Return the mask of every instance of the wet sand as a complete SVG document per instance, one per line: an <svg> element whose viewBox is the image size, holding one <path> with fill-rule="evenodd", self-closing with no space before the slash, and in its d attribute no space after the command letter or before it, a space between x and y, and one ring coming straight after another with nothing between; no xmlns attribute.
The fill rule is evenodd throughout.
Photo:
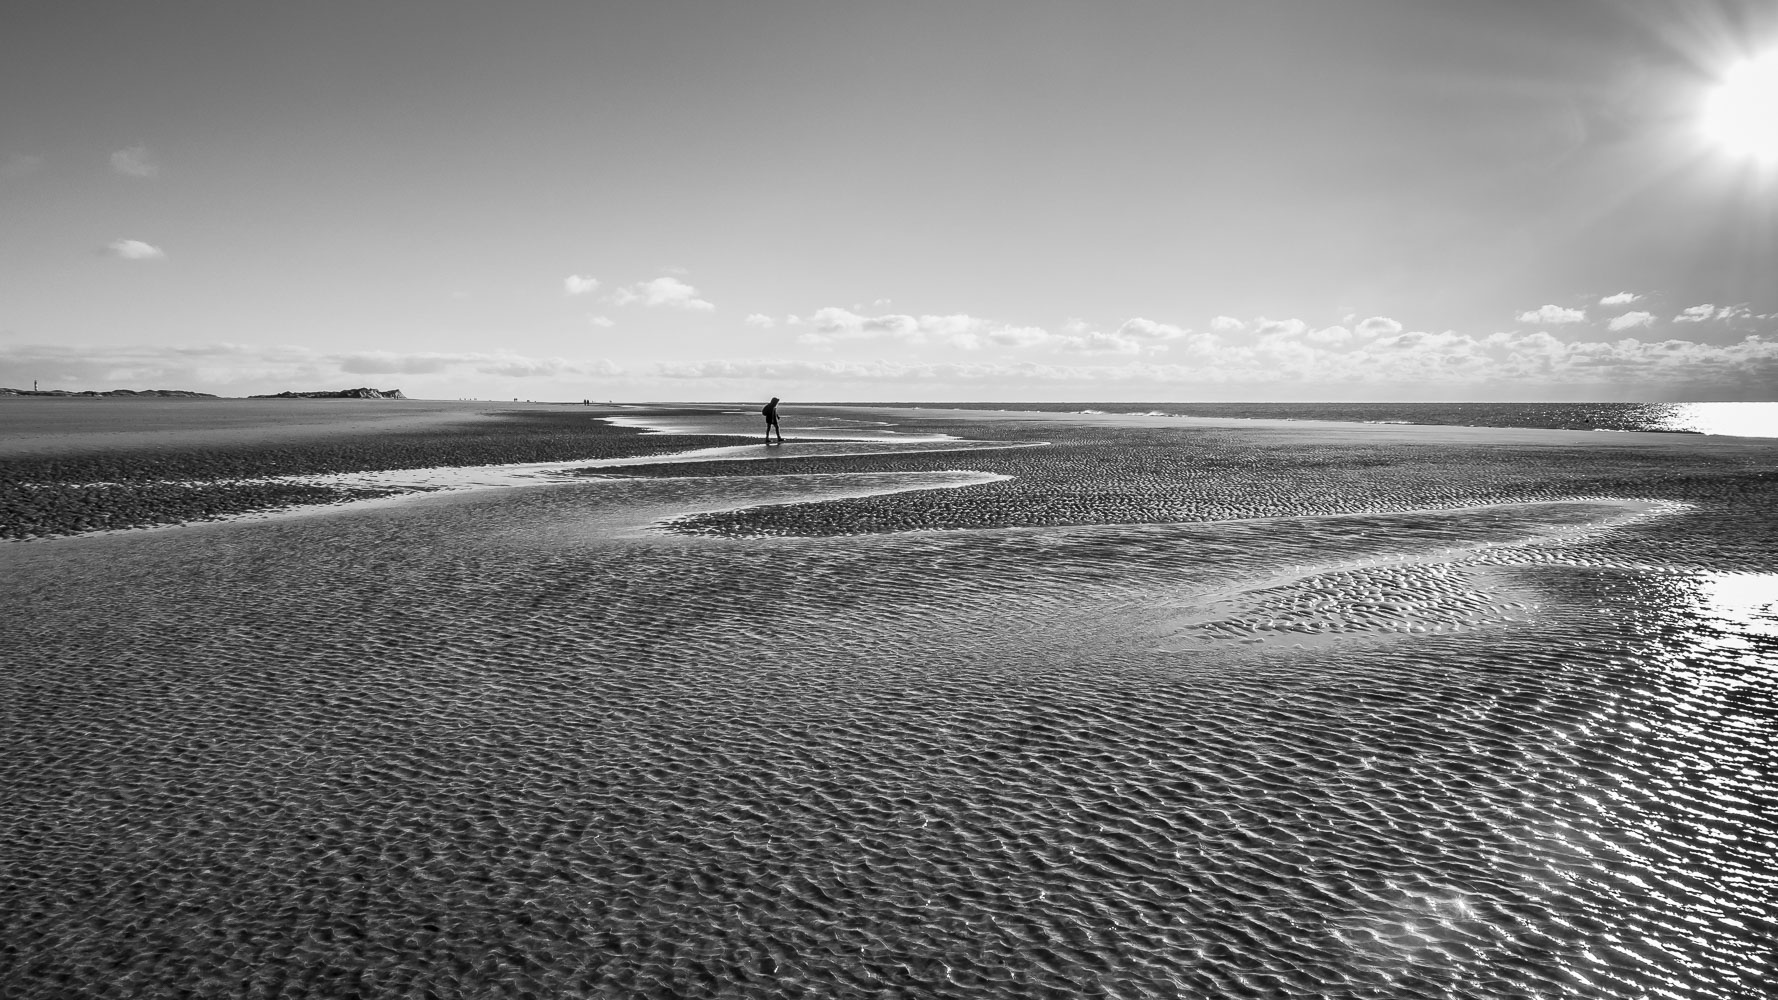
<svg viewBox="0 0 1778 1000"><path fill-rule="evenodd" d="M498 412L561 412L562 405L459 401L329 399L231 399L0 397L0 456L63 454L120 449L235 445L252 446L281 441L396 432L493 419Z"/></svg>
<svg viewBox="0 0 1778 1000"><path fill-rule="evenodd" d="M0 540L50 537L271 513L299 507L356 502L427 486L391 487L378 483L344 484L325 480L331 474L558 461L563 459L637 456L733 442L718 436L664 438L610 425L602 415L632 412L624 407L534 406L475 403L415 404L411 401L309 400L49 400L12 400L7 413L21 418L0 426Z"/></svg>
<svg viewBox="0 0 1778 1000"><path fill-rule="evenodd" d="M588 439L649 461L517 478L275 518L0 544L0 710L0 978L14 996L297 995L1585 997L1757 995L1774 958L1778 666L1778 442L1441 428L1199 425L882 411L906 441L759 447L691 432Z"/></svg>

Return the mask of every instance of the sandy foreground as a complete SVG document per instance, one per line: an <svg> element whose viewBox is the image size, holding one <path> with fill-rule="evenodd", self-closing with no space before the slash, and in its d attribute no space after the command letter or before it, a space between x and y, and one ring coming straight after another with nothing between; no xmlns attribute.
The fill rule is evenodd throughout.
<svg viewBox="0 0 1778 1000"><path fill-rule="evenodd" d="M26 996L945 996L1488 997L1676 994L1721 1000L1760 995L1778 925L1767 846L1778 834L1768 768L1778 628L1778 442L1658 435L916 410L787 410L787 446L760 446L756 411L678 408L626 413L674 431L644 435L570 406L396 433L346 417L308 423L309 442L0 461L0 471L68 467L68 504L127 486L145 510L200 490L138 478L91 491L72 475L105 465L148 477L197 459L228 470L275 455L381 476L392 458L445 459L562 448L601 474L308 505L294 515L0 545L0 994ZM816 442L810 428L877 427L878 438Z"/></svg>

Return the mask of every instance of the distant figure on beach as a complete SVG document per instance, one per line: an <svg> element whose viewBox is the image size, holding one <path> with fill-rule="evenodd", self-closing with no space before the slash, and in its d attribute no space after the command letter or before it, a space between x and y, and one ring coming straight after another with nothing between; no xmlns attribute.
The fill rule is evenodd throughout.
<svg viewBox="0 0 1778 1000"><path fill-rule="evenodd" d="M782 445L783 441L777 413L778 397L773 397L769 403L762 410L766 423L766 445L771 446L773 432L777 433L778 443Z"/></svg>

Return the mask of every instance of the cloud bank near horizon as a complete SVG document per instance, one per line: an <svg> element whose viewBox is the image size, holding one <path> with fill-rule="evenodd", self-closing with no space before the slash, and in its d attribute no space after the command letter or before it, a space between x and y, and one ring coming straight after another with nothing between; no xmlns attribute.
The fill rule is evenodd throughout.
<svg viewBox="0 0 1778 1000"><path fill-rule="evenodd" d="M220 343L177 347L139 346L32 345L0 346L0 386L39 379L47 387L74 389L103 388L183 388L244 393L341 388L370 381L417 380L423 383L490 377L504 379L603 379L624 375L624 369L610 360L528 356L514 352L403 352L380 350L325 352L292 345L272 346ZM378 388L401 388L383 383Z"/></svg>
<svg viewBox="0 0 1778 1000"><path fill-rule="evenodd" d="M1778 340L1751 336L1727 346L1679 340L1564 343L1546 333L1496 333L1480 339L1459 334L1397 333L1367 338L1339 327L1320 330L1278 333L1251 345L1217 343L1211 335L1198 335L1182 360L1094 364L1043 363L1038 361L938 362L819 360L717 360L658 364L653 372L664 378L683 381L750 382L787 380L865 385L917 384L962 389L1026 385L1056 387L1134 386L1207 387L1240 386L1275 390L1298 386L1399 387L1516 385L1643 386L1660 393L1708 384L1771 384L1778 376ZM1331 342L1337 332L1362 342L1354 349L1328 349L1315 341Z"/></svg>
<svg viewBox="0 0 1778 1000"><path fill-rule="evenodd" d="M898 393L911 387L961 400L1026 391L1082 397L1125 391L1244 391L1253 400L1295 398L1320 390L1373 397L1493 387L1504 397L1520 386L1539 386L1597 399L1605 389L1642 399L1706 393L1715 385L1729 395L1767 395L1778 382L1778 331L1744 332L1745 310L1707 306L1684 311L1692 337L1610 336L1563 338L1542 329L1474 335L1410 330L1392 317L1374 317L1318 328L1298 320L1216 318L1205 331L1136 317L1106 331L1072 320L1060 333L962 315L865 315L834 307L790 319L781 328L801 356L626 361L592 357L536 356L517 351L473 352L365 350L342 351L226 343L190 346L0 345L0 386L40 379L62 388L185 388L241 394L403 380L411 394L500 395L500 390L584 397L588 380L600 383L600 391L666 394L790 383L822 395ZM1651 313L1635 310L1609 321L1610 331L1647 330L1657 322ZM807 357L809 350L890 348L888 358Z"/></svg>
<svg viewBox="0 0 1778 1000"><path fill-rule="evenodd" d="M1413 329L1391 316L1348 317L1319 327L1298 318L1215 316L1202 329L1141 316L1104 326L1073 317L1054 329L960 313L877 312L888 300L776 317L755 311L727 321L688 282L668 274L601 295L607 303L645 307L668 323L647 337L588 340L628 354L606 357L524 350L511 335L499 351L338 349L228 343L128 346L0 343L0 386L40 379L64 388L189 388L237 395L382 382L417 395L572 397L621 393L646 398L696 398L700 393L755 394L760 383L795 385L800 395L863 398L920 394L958 400L1042 394L1075 398L1208 393L1253 400L1307 398L1436 398L1439 393L1516 398L1764 398L1778 385L1778 314L1754 314L1744 305L1673 307L1628 290L1594 300L1617 307L1591 320L1584 309L1554 303L1512 314L1524 327L1482 334ZM676 326L689 311L698 325L746 331L751 359L686 349ZM569 300L604 292L595 277L570 273L560 287ZM131 260L161 259L160 249L134 240L119 240L110 252ZM609 316L584 312L577 320L602 331L617 325Z"/></svg>

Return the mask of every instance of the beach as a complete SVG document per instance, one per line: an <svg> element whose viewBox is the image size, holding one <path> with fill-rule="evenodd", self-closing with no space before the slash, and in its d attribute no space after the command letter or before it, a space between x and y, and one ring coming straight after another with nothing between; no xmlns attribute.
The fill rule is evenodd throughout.
<svg viewBox="0 0 1778 1000"><path fill-rule="evenodd" d="M1745 997L1762 989L1777 939L1778 440L1694 435L970 410L785 407L786 446L761 446L758 407L602 407L402 401L1 401L0 468L11 491L0 576L0 993L17 997L368 995L496 996ZM82 405L80 422L9 418Z"/></svg>
<svg viewBox="0 0 1778 1000"><path fill-rule="evenodd" d="M688 446L683 436L668 444L601 421L591 408L561 404L310 399L142 400L0 399L0 539L59 536L227 518L249 513L362 501L411 492L367 478L346 483L339 475L482 465L499 466L677 450ZM728 438L708 437L703 445L729 444ZM628 413L624 407L607 407L597 414Z"/></svg>

